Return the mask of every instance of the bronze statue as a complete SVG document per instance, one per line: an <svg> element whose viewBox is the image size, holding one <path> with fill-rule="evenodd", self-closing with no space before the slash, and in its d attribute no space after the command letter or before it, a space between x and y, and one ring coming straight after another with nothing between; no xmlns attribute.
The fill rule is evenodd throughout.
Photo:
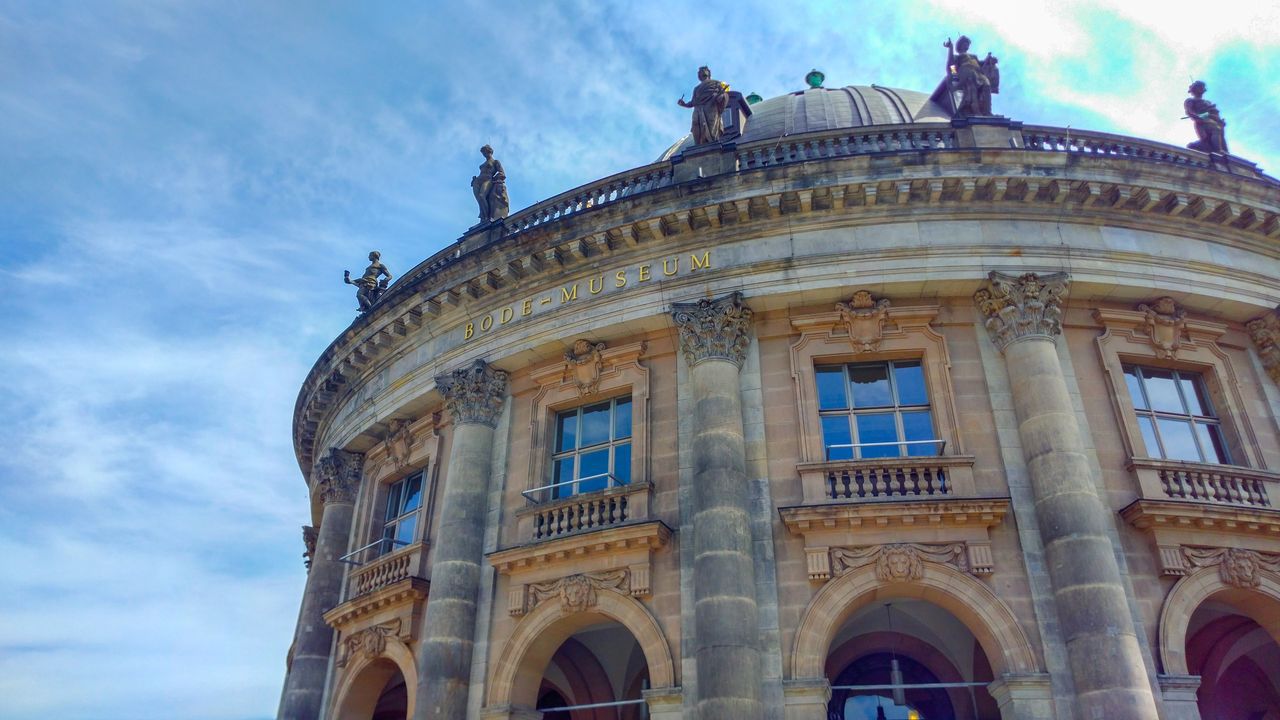
<svg viewBox="0 0 1280 720"><path fill-rule="evenodd" d="M1193 96L1184 100L1184 109L1186 117L1193 120L1198 140L1187 145L1188 149L1194 149L1209 153L1228 154L1228 150L1225 138L1225 122L1222 118L1216 104L1202 98L1207 87L1203 81L1197 80L1190 85L1188 92Z"/></svg>
<svg viewBox="0 0 1280 720"><path fill-rule="evenodd" d="M357 286L356 292L359 305L359 312L363 313L368 311L382 296L393 276L387 268L380 261L380 253L376 251L371 251L368 257L370 264L366 269L363 276L353 281L349 271L344 271L344 283ZM380 275L384 277L379 281Z"/></svg>
<svg viewBox="0 0 1280 720"><path fill-rule="evenodd" d="M506 177L502 164L493 157L493 149L487 144L480 149L485 161L479 166L479 174L471 179L472 188L479 207L479 216L482 225L506 218L509 213L509 201L505 181Z"/></svg>
<svg viewBox="0 0 1280 720"><path fill-rule="evenodd" d="M969 53L971 42L968 37L962 35L953 45L950 38L943 44L948 50L947 75L955 81L961 92L961 98L955 109L956 116L992 116L992 94L998 91L999 73L996 67L997 59L989 53L986 59L980 62L975 55Z"/></svg>
<svg viewBox="0 0 1280 720"><path fill-rule="evenodd" d="M723 132L723 113L727 106L729 85L713 79L709 67L701 66L697 74L700 83L694 88L692 102L685 101L683 94L677 102L679 106L693 109L691 129L695 145L718 142Z"/></svg>

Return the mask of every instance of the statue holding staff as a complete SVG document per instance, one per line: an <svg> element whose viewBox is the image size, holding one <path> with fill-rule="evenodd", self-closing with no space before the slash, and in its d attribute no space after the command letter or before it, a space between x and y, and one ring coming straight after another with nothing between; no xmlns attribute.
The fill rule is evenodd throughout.
<svg viewBox="0 0 1280 720"><path fill-rule="evenodd" d="M980 62L976 56L969 52L971 41L968 37L963 35L953 44L950 38L943 45L948 49L947 76L954 79L961 93L961 97L955 108L955 115L960 116L992 116L992 94L998 91L999 73L996 67L997 59L989 53L987 58Z"/></svg>
<svg viewBox="0 0 1280 720"><path fill-rule="evenodd" d="M729 85L713 79L709 67L701 66L697 74L700 83L694 88L691 102L685 100L683 94L677 102L679 106L693 109L691 129L695 145L718 142L723 134L723 113L727 106Z"/></svg>

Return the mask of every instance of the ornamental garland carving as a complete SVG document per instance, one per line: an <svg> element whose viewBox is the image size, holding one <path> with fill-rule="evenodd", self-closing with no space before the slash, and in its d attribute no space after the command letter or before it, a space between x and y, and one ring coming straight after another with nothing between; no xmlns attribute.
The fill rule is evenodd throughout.
<svg viewBox="0 0 1280 720"><path fill-rule="evenodd" d="M1158 357L1169 359L1174 358L1186 331L1186 311L1170 297L1162 297L1150 304L1138 304L1137 309L1145 315L1143 327Z"/></svg>
<svg viewBox="0 0 1280 720"><path fill-rule="evenodd" d="M352 634L342 640L337 665L341 667L361 655L371 658L379 657L385 652L389 638L395 638L399 635L401 623L400 619L395 619L384 623L366 628Z"/></svg>
<svg viewBox="0 0 1280 720"><path fill-rule="evenodd" d="M415 442L410 428L413 420L392 419L389 423L390 429L385 443L388 457L397 471L403 470L408 463Z"/></svg>
<svg viewBox="0 0 1280 720"><path fill-rule="evenodd" d="M908 582L922 580L924 573L924 563L929 562L947 565L964 572L970 572L965 543L930 544L920 543L898 543L882 545L831 549L831 575L838 577L860 567L874 563L877 579L883 582Z"/></svg>
<svg viewBox="0 0 1280 720"><path fill-rule="evenodd" d="M1280 385L1280 306L1276 309L1247 323L1246 328L1256 347L1266 371L1273 381Z"/></svg>
<svg viewBox="0 0 1280 720"><path fill-rule="evenodd" d="M445 404L457 424L472 423L495 427L503 406L508 383L508 374L494 368L478 359L469 366L435 378L437 387L445 398Z"/></svg>
<svg viewBox="0 0 1280 720"><path fill-rule="evenodd" d="M570 350L565 352L565 359L566 363L565 372L566 380L571 381L577 388L580 395L591 395L597 392L603 367L603 359L602 354L606 347L605 343L592 343L585 339L578 339Z"/></svg>
<svg viewBox="0 0 1280 720"><path fill-rule="evenodd" d="M318 528L304 524L302 528L304 547L304 564L307 570L310 570L316 550L318 535Z"/></svg>
<svg viewBox="0 0 1280 720"><path fill-rule="evenodd" d="M734 292L716 299L703 299L691 303L672 303L672 317L680 332L680 346L688 364L692 366L702 361L712 359L728 360L741 368L745 360L753 311L745 305L740 292Z"/></svg>
<svg viewBox="0 0 1280 720"><path fill-rule="evenodd" d="M338 448L330 448L328 453L320 458L316 464L313 472L312 493L318 495L325 505L332 503L353 503L361 483L364 454L345 451Z"/></svg>
<svg viewBox="0 0 1280 720"><path fill-rule="evenodd" d="M531 610L543 601L558 598L564 610L571 612L581 612L597 606L599 591L614 591L625 595L630 593L630 573L628 569L577 574L552 581L532 584L528 586L528 610Z"/></svg>
<svg viewBox="0 0 1280 720"><path fill-rule="evenodd" d="M884 323L887 318L891 302L885 298L874 300L872 294L866 290L858 290L848 303L842 302L836 304L847 331L855 353L877 351L882 341Z"/></svg>
<svg viewBox="0 0 1280 720"><path fill-rule="evenodd" d="M1220 579L1229 586L1248 589L1257 587L1260 583L1260 572L1264 569L1280 573L1280 555L1237 548L1200 548L1183 546L1182 553L1188 565L1197 568L1218 566Z"/></svg>
<svg viewBox="0 0 1280 720"><path fill-rule="evenodd" d="M990 286L977 291L974 296L975 305L986 318L985 325L994 343L1002 352L1011 342L1028 337L1039 337L1054 339L1061 331L1062 305L1070 283L1070 276L1066 273L1056 273L1042 276L1035 273L1014 276L992 271L989 275Z"/></svg>

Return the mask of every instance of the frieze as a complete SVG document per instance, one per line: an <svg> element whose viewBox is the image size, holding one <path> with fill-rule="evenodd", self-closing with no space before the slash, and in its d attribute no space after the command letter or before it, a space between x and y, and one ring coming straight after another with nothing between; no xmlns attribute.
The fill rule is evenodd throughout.
<svg viewBox="0 0 1280 720"><path fill-rule="evenodd" d="M380 657L386 650L388 639L397 638L400 632L401 619L395 619L390 621L363 629L354 633L343 639L341 643L339 656L336 663L339 667L343 667L360 655L370 658Z"/></svg>
<svg viewBox="0 0 1280 720"><path fill-rule="evenodd" d="M514 597L509 612L515 616L531 611L544 601L558 599L566 612L581 612L595 607L598 601L598 592L611 591L626 595L634 594L629 568L598 572L580 573L550 581L530 584L525 589L522 585L515 590L524 597Z"/></svg>
<svg viewBox="0 0 1280 720"><path fill-rule="evenodd" d="M1070 276L1066 273L1055 273L1041 276L1033 272L1015 276L993 271L988 274L990 286L977 291L974 296L975 303L985 319L984 323L992 340L1001 351L1014 341L1030 337L1053 339L1061 333L1062 305L1070 283Z"/></svg>
<svg viewBox="0 0 1280 720"><path fill-rule="evenodd" d="M345 451L338 448L330 448L328 453L320 458L313 471L312 492L319 495L322 502L327 505L331 503L353 503L361 483L364 454Z"/></svg>
<svg viewBox="0 0 1280 720"><path fill-rule="evenodd" d="M495 427L504 404L508 381L508 374L497 369L478 359L469 366L435 378L436 384L445 399L445 404L457 424L472 423Z"/></svg>
<svg viewBox="0 0 1280 720"><path fill-rule="evenodd" d="M1280 555L1239 548L1210 548L1183 546L1181 550L1182 557L1189 568L1218 567L1220 579L1229 586L1248 589L1257 587L1260 583L1260 573L1263 569L1280 573Z"/></svg>
<svg viewBox="0 0 1280 720"><path fill-rule="evenodd" d="M672 304L672 316L680 335L680 346L688 364L692 366L702 361L712 359L726 360L741 367L745 359L753 313L744 303L741 292L734 292L719 298L698 300L694 302Z"/></svg>
<svg viewBox="0 0 1280 720"><path fill-rule="evenodd" d="M922 580L924 574L924 563L929 562L950 566L963 572L971 572L965 543L928 544L924 543L896 543L882 545L844 548L831 548L830 553L831 575L838 577L858 568L874 563L877 580L884 582L910 582Z"/></svg>

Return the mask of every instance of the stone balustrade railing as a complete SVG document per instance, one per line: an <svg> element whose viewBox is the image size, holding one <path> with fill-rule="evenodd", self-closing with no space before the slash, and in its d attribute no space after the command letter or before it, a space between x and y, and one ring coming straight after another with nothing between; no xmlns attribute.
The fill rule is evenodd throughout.
<svg viewBox="0 0 1280 720"><path fill-rule="evenodd" d="M518 515L518 532L520 537L538 541L554 539L578 533L626 524L648 519L651 485L646 482L626 485L533 505L520 511Z"/></svg>
<svg viewBox="0 0 1280 720"><path fill-rule="evenodd" d="M417 543L396 550L357 567L351 571L350 597L354 598L371 593L412 577L424 577L422 564L425 560L426 550L425 544Z"/></svg>
<svg viewBox="0 0 1280 720"><path fill-rule="evenodd" d="M1150 500L1174 500L1198 502L1249 508L1275 508L1271 495L1280 499L1280 474L1246 467L1134 458L1128 467L1137 475L1143 498Z"/></svg>
<svg viewBox="0 0 1280 720"><path fill-rule="evenodd" d="M637 194L665 187L671 184L673 175L670 163L660 162L614 175L574 189L538 203L508 217L503 224L503 236L510 235L595 207L600 207Z"/></svg>
<svg viewBox="0 0 1280 720"><path fill-rule="evenodd" d="M853 501L864 502L974 497L975 493L972 471L973 461L972 456L934 456L930 457L884 458L807 463L799 465L805 504Z"/></svg>
<svg viewBox="0 0 1280 720"><path fill-rule="evenodd" d="M870 154L954 149L956 145L955 131L947 124L912 124L875 126L835 131L823 131L760 141L739 146L736 151L739 171L796 162Z"/></svg>
<svg viewBox="0 0 1280 720"><path fill-rule="evenodd" d="M1096 132L1083 132L1069 129L1035 126L1026 126L1022 132L1025 149L1052 152L1059 152L1106 157L1129 158L1207 168L1211 165L1206 154L1169 145L1122 136Z"/></svg>

